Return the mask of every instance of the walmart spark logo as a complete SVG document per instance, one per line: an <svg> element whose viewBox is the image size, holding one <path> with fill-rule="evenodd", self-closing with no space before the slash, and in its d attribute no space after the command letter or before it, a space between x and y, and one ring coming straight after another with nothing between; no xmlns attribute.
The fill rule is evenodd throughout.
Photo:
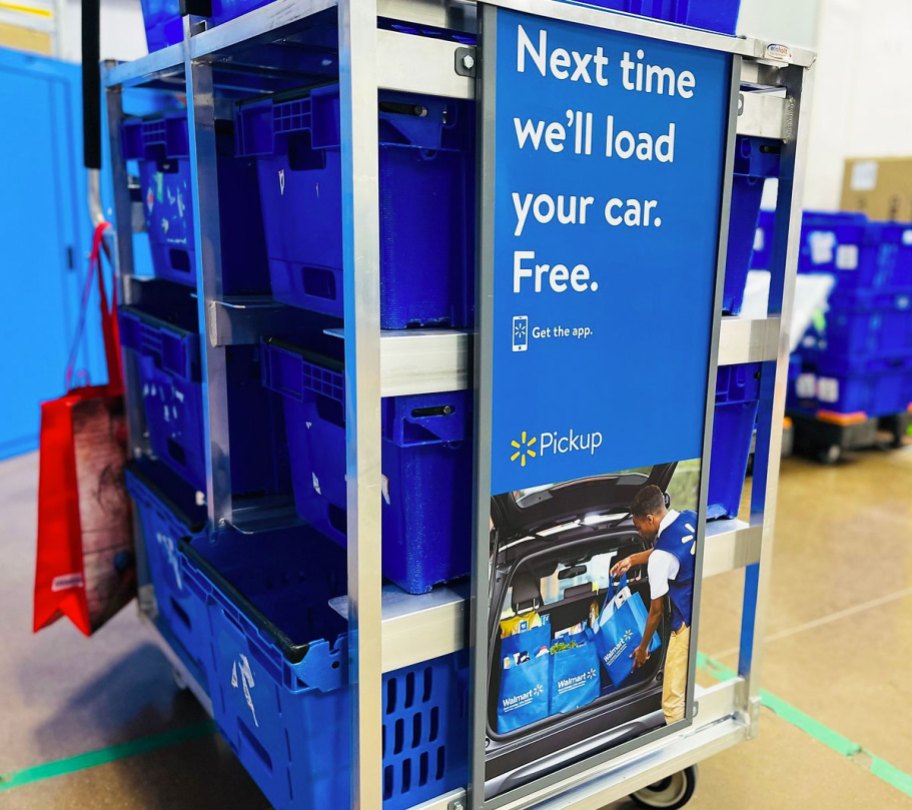
<svg viewBox="0 0 912 810"><path fill-rule="evenodd" d="M533 447L537 442L537 437L535 436L528 438L526 431L522 431L519 441L515 440L511 441L511 446L514 450L510 458L511 462L519 460L522 467L525 467L527 463L527 458L532 459L537 457L538 453Z"/></svg>

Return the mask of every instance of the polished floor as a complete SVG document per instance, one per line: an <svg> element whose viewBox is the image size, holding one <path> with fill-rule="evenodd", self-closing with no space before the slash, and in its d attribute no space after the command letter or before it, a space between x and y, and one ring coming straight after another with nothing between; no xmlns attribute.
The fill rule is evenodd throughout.
<svg viewBox="0 0 912 810"><path fill-rule="evenodd" d="M763 667L766 699L759 738L701 763L698 790L688 807L699 810L807 810L811 808L912 808L912 529L912 449L864 452L836 468L792 458L784 462ZM0 660L0 810L63 810L88 808L193 810L258 809L269 807L227 747L213 734L202 709L172 683L169 666L149 639L131 606L89 641L63 621L34 637L31 633L31 584L33 571L37 458L32 455L0 463L0 619L5 645ZM713 665L701 671L700 680L710 683L716 672L735 666L743 578L736 573L710 579L704 585L699 648Z"/></svg>

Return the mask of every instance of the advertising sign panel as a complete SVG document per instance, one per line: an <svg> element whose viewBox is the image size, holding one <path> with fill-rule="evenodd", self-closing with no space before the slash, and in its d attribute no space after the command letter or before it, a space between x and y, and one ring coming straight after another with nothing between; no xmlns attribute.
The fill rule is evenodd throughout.
<svg viewBox="0 0 912 810"><path fill-rule="evenodd" d="M475 745L484 749L483 781L475 774L475 803L497 804L566 768L691 721L693 597L704 527L705 477L702 463L717 330L717 276L731 89L731 56L723 53L506 9L483 6L479 92L482 126L481 319L478 341L478 538L474 608L475 664Z"/></svg>

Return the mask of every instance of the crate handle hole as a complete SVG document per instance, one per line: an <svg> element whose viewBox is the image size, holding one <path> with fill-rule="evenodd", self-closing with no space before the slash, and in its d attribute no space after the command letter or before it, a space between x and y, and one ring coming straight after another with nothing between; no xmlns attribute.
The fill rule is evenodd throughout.
<svg viewBox="0 0 912 810"><path fill-rule="evenodd" d="M168 452L171 458L182 466L186 465L186 454L184 448L170 436L167 441L167 446Z"/></svg>
<svg viewBox="0 0 912 810"><path fill-rule="evenodd" d="M181 249L172 248L169 252L169 258L172 271L190 274L191 268L190 256L188 251Z"/></svg>
<svg viewBox="0 0 912 810"><path fill-rule="evenodd" d="M269 772L271 773L273 769L273 764L268 752L248 727L245 722L239 719L238 724L239 729L244 740L257 756Z"/></svg>
<svg viewBox="0 0 912 810"><path fill-rule="evenodd" d="M300 270L304 291L307 295L331 301L337 301L338 293L334 271L324 268L308 266L303 266Z"/></svg>
<svg viewBox="0 0 912 810"><path fill-rule="evenodd" d="M174 612L185 626L189 629L192 629L192 624L188 615L172 596L169 600Z"/></svg>

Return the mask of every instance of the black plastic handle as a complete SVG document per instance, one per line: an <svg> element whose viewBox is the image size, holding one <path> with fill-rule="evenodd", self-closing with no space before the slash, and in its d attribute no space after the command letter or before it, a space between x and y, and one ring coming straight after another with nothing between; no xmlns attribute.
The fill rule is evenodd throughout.
<svg viewBox="0 0 912 810"><path fill-rule="evenodd" d="M101 141L101 116L100 101L101 95L99 62L100 58L100 0L82 0L82 78L84 163L86 168L100 170L102 164Z"/></svg>

